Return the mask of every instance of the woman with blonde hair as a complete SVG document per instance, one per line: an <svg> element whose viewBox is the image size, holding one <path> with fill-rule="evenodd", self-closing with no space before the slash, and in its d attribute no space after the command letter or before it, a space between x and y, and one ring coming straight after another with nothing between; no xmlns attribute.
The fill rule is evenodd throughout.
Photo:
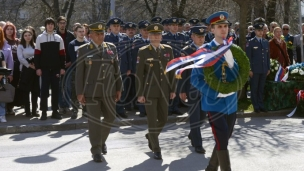
<svg viewBox="0 0 304 171"><path fill-rule="evenodd" d="M275 27L273 31L273 33L274 37L269 41L270 58L275 59L279 62L284 69L291 64L290 63L290 62L285 41L282 38L282 29L279 27Z"/></svg>

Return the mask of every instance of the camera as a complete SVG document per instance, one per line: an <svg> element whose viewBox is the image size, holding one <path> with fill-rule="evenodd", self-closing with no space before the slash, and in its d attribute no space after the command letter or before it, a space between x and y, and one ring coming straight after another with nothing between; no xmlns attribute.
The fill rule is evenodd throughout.
<svg viewBox="0 0 304 171"><path fill-rule="evenodd" d="M1 67L0 68L0 75L6 75L6 76L10 75L12 70L10 69L5 68Z"/></svg>

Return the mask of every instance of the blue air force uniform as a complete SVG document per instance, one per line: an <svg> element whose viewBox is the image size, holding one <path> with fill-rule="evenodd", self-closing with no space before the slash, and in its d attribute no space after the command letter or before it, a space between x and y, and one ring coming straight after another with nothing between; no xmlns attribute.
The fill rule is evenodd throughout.
<svg viewBox="0 0 304 171"><path fill-rule="evenodd" d="M191 141L192 146L195 147L195 151L199 153L205 153L205 151L202 146L202 139L200 127L202 126L203 121L206 117L206 113L204 112L200 103L201 101L201 94L199 90L191 85L190 82L191 75L192 69L187 69L189 70L185 70L182 74L182 79L178 81L178 88L181 94L182 93L186 93L186 94L188 101L188 113L190 116L190 124L191 130L188 136ZM193 43L183 48L182 53L186 55L190 55L195 52L196 52L199 47ZM192 34L196 34L201 36L205 36L206 34L206 26L195 26L191 28L191 30Z"/></svg>
<svg viewBox="0 0 304 171"><path fill-rule="evenodd" d="M128 70L131 70L132 65L131 61L131 57L128 52L128 38L126 34L119 33L115 35L111 32L106 35L104 41L113 43L116 46L118 54L118 58L119 60L121 73L124 87L123 86L124 89L122 93L121 98L116 104L116 111L119 116L126 118L127 116L124 109L127 96L128 92L127 92L129 88L127 86L127 76L126 74ZM120 24L123 22L118 18L113 18L109 20L107 25L116 24Z"/></svg>
<svg viewBox="0 0 304 171"><path fill-rule="evenodd" d="M250 79L251 99L255 112L266 111L263 104L263 100L264 88L266 81L267 73L270 69L269 45L269 43L266 39L255 37L254 37L247 42L246 47L246 54L249 58L251 71L253 72L253 76ZM264 24L261 20L261 22L257 22L254 26L256 30L259 29L263 29Z"/></svg>

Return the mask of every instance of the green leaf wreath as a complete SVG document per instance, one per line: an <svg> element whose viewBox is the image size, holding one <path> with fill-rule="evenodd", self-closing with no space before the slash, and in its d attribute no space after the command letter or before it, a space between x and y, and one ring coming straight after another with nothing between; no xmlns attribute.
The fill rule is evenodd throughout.
<svg viewBox="0 0 304 171"><path fill-rule="evenodd" d="M214 66L210 67L207 67L203 68L206 83L214 90L221 93L226 94L240 90L241 90L247 81L249 76L250 66L249 60L244 51L238 46L233 44L230 48L231 51L236 61L239 66L239 74L237 78L233 81L224 83L219 79L217 77L215 74Z"/></svg>

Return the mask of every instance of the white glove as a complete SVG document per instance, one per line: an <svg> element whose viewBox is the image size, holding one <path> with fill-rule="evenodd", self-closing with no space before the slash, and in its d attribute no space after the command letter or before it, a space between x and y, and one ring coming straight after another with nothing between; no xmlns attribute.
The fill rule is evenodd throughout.
<svg viewBox="0 0 304 171"><path fill-rule="evenodd" d="M234 61L232 53L230 49L224 54L225 59L228 64L229 68L233 68L234 64Z"/></svg>
<svg viewBox="0 0 304 171"><path fill-rule="evenodd" d="M227 97L232 95L236 93L234 92L230 92L232 93L225 94L219 93L217 97L220 98Z"/></svg>

